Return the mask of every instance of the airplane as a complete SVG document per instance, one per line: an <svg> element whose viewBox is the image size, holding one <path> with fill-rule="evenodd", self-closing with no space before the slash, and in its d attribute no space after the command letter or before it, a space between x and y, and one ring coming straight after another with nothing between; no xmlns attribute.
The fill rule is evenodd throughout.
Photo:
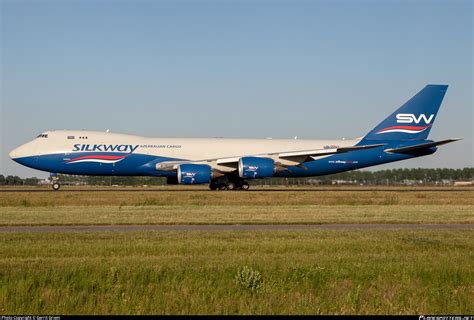
<svg viewBox="0 0 474 320"><path fill-rule="evenodd" d="M62 130L45 132L10 152L10 157L19 164L51 173L52 190L60 190L60 184L57 174L108 176L150 176L167 177L167 184L181 184L185 185L208 184L211 190L249 190L249 180L276 177L299 177L320 176L430 155L437 151L437 146L460 140L456 138L437 141L427 139L447 89L448 85L427 85L420 91L363 137L355 139L339 140L264 139L182 138L155 138L107 132Z"/></svg>

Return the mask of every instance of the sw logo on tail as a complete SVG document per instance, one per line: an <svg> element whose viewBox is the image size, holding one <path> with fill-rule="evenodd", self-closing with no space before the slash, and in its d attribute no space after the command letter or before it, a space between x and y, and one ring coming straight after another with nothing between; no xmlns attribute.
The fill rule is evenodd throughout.
<svg viewBox="0 0 474 320"><path fill-rule="evenodd" d="M396 115L397 123L413 123L419 124L423 119L426 124L430 124L430 123L434 117L434 114L432 114L428 117L424 114L420 114L417 118L414 114L410 114L400 113Z"/></svg>
<svg viewBox="0 0 474 320"><path fill-rule="evenodd" d="M423 120L426 126L392 126L382 129L375 134L394 133L396 132L401 133L415 134L420 133L429 128L432 125L430 124L434 117L434 114L430 114L428 118L425 114L421 114L417 117L415 114L403 113L397 113L396 116L396 123L412 123L419 124Z"/></svg>

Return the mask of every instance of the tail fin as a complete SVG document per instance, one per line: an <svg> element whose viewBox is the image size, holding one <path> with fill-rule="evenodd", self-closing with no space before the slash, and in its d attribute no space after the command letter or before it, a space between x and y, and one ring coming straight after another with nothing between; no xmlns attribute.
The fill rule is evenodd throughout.
<svg viewBox="0 0 474 320"><path fill-rule="evenodd" d="M448 85L427 85L413 97L378 125L363 138L366 140L423 140L427 139L428 135L435 120L438 111L447 89Z"/></svg>

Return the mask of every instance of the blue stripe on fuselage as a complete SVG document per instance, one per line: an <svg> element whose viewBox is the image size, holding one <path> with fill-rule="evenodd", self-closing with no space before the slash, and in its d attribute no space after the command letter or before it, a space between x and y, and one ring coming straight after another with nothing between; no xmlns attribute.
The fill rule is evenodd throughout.
<svg viewBox="0 0 474 320"><path fill-rule="evenodd" d="M13 159L17 162L28 167L44 171L64 174L81 175L103 175L132 176L136 175L163 176L174 176L174 172L156 171L156 164L163 161L182 160L173 158L155 156L149 155L111 152L105 153L108 155L126 155L124 159L114 163L81 162L75 163L67 163L71 159L91 155L99 154L95 152L77 152L65 154L54 154L34 156Z"/></svg>

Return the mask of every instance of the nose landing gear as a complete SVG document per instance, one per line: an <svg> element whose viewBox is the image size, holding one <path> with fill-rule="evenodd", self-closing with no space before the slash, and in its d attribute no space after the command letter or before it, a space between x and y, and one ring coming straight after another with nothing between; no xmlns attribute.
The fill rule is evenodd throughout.
<svg viewBox="0 0 474 320"><path fill-rule="evenodd" d="M59 182L59 178L56 174L52 173L51 172L50 177L51 186L54 191L58 191L59 190L61 186Z"/></svg>

